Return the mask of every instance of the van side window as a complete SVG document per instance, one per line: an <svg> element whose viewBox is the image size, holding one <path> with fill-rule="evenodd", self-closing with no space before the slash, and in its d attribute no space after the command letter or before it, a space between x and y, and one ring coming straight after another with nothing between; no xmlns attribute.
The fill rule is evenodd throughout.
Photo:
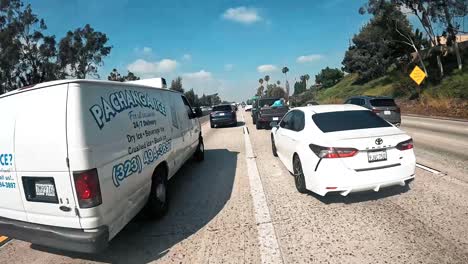
<svg viewBox="0 0 468 264"><path fill-rule="evenodd" d="M185 96L182 95L181 97L187 112L189 119L192 119L196 117L188 101L185 97Z"/></svg>

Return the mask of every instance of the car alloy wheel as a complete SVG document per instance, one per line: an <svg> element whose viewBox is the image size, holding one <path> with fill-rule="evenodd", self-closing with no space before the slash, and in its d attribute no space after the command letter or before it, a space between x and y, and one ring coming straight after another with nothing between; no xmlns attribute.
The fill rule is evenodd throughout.
<svg viewBox="0 0 468 264"><path fill-rule="evenodd" d="M301 162L298 156L296 154L293 159L293 164L294 176L296 188L300 193L306 193L307 191L305 187L305 181L303 172Z"/></svg>

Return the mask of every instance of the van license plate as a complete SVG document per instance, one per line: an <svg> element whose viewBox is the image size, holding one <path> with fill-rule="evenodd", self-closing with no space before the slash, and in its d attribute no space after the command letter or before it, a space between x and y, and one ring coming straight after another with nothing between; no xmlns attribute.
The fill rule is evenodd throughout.
<svg viewBox="0 0 468 264"><path fill-rule="evenodd" d="M277 117L273 117L273 121L278 121L280 119Z"/></svg>
<svg viewBox="0 0 468 264"><path fill-rule="evenodd" d="M391 115L391 111L384 111L384 115Z"/></svg>
<svg viewBox="0 0 468 264"><path fill-rule="evenodd" d="M225 115L225 113L221 113L218 115L223 116Z"/></svg>
<svg viewBox="0 0 468 264"><path fill-rule="evenodd" d="M36 183L35 186L36 196L41 196L54 197L56 196L54 184L46 184Z"/></svg>
<svg viewBox="0 0 468 264"><path fill-rule="evenodd" d="M382 150L378 151L369 151L368 154L368 162L370 163L374 162L383 161L387 160L387 154L386 150Z"/></svg>

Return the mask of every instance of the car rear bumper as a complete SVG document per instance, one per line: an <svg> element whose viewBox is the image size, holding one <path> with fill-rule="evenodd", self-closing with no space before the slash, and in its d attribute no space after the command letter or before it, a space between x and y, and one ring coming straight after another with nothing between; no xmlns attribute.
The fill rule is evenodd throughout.
<svg viewBox="0 0 468 264"><path fill-rule="evenodd" d="M59 249L78 252L89 253L96 253L106 248L108 244L109 233L107 225L95 229L91 232L85 232L85 230L50 226L31 223L16 220L0 217L0 229L3 235L20 240L26 241L31 243Z"/></svg>
<svg viewBox="0 0 468 264"><path fill-rule="evenodd" d="M211 124L216 125L230 125L237 124L237 119L214 119L214 118L210 120Z"/></svg>
<svg viewBox="0 0 468 264"><path fill-rule="evenodd" d="M338 187L335 189L326 189L326 188L319 191L319 194L323 196L327 193L332 192L337 192L341 194L342 196L346 196L350 193L355 192L369 191L372 190L376 192L383 188L397 185L404 186L408 183L415 179L414 178L414 173L413 175L406 177L405 177L398 179L394 179L380 182L376 182L362 185L356 185L344 187Z"/></svg>
<svg viewBox="0 0 468 264"><path fill-rule="evenodd" d="M274 121L279 123L282 118L282 116L260 116L259 118L258 116L257 122L264 124L269 124Z"/></svg>

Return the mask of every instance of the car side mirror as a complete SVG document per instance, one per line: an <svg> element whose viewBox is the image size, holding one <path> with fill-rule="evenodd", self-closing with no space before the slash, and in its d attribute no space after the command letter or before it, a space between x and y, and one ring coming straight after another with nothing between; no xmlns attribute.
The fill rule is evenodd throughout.
<svg viewBox="0 0 468 264"><path fill-rule="evenodd" d="M199 118L203 116L203 113L200 107L196 107L194 113L195 111L195 116Z"/></svg>
<svg viewBox="0 0 468 264"><path fill-rule="evenodd" d="M278 123L279 122L273 121L271 122L270 123L270 127L274 128L272 127L278 127L279 126Z"/></svg>

